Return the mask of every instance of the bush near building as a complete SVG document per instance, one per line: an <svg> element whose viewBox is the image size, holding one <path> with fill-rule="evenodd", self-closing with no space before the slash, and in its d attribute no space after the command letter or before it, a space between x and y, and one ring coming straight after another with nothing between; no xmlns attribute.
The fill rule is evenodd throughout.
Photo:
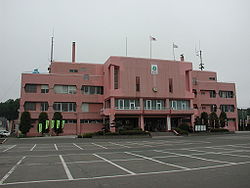
<svg viewBox="0 0 250 188"><path fill-rule="evenodd" d="M31 123L31 118L30 113L25 111L25 112L22 113L20 121L19 129L24 136L26 136L26 135L29 131L32 126Z"/></svg>

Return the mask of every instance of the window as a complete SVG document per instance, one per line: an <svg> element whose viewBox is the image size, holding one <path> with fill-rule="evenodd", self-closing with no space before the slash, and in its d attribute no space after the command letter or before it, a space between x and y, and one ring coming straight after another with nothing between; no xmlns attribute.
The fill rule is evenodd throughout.
<svg viewBox="0 0 250 188"><path fill-rule="evenodd" d="M152 108L152 100L146 100L146 104L145 107L147 110L151 110Z"/></svg>
<svg viewBox="0 0 250 188"><path fill-rule="evenodd" d="M216 98L216 92L213 90L209 90L210 98Z"/></svg>
<svg viewBox="0 0 250 188"><path fill-rule="evenodd" d="M75 119L67 119L66 118L65 123L70 124L76 124L77 122L77 120Z"/></svg>
<svg viewBox="0 0 250 188"><path fill-rule="evenodd" d="M57 102L53 104L53 108L55 111L64 112L75 112L76 110L76 103L69 103L65 102L59 103L61 102Z"/></svg>
<svg viewBox="0 0 250 188"><path fill-rule="evenodd" d="M37 91L37 85L35 84L26 84L24 90L25 88L25 92L28 93L36 93Z"/></svg>
<svg viewBox="0 0 250 188"><path fill-rule="evenodd" d="M172 108L174 110L189 110L190 108L190 101L186 100L171 100L170 103L171 106L169 107Z"/></svg>
<svg viewBox="0 0 250 188"><path fill-rule="evenodd" d="M162 108L162 100L156 100L156 108L157 110L161 110Z"/></svg>
<svg viewBox="0 0 250 188"><path fill-rule="evenodd" d="M233 91L219 91L219 96L222 98L233 98L234 96L234 95Z"/></svg>
<svg viewBox="0 0 250 188"><path fill-rule="evenodd" d="M217 106L218 105L215 104L211 105L211 112L217 112Z"/></svg>
<svg viewBox="0 0 250 188"><path fill-rule="evenodd" d="M85 80L89 80L89 74L84 74L83 79Z"/></svg>
<svg viewBox="0 0 250 188"><path fill-rule="evenodd" d="M36 103L34 102L25 102L24 107L25 111L36 111Z"/></svg>
<svg viewBox="0 0 250 188"><path fill-rule="evenodd" d="M140 108L139 99L116 99L115 101L115 105L116 109L121 110L138 110Z"/></svg>
<svg viewBox="0 0 250 188"><path fill-rule="evenodd" d="M41 85L41 93L48 93L49 91L49 86L47 85Z"/></svg>
<svg viewBox="0 0 250 188"><path fill-rule="evenodd" d="M197 85L197 78L195 77L193 77L192 80L193 85Z"/></svg>
<svg viewBox="0 0 250 188"><path fill-rule="evenodd" d="M206 92L201 90L201 95L205 95L206 93Z"/></svg>
<svg viewBox="0 0 250 188"><path fill-rule="evenodd" d="M136 91L139 92L140 90L140 77L136 77Z"/></svg>
<svg viewBox="0 0 250 188"><path fill-rule="evenodd" d="M41 105L40 108L41 111L48 111L48 102L41 102L40 105Z"/></svg>
<svg viewBox="0 0 250 188"><path fill-rule="evenodd" d="M87 124L96 124L103 123L103 120L97 119L91 119L93 120L89 119L82 119L81 118L80 123Z"/></svg>
<svg viewBox="0 0 250 188"><path fill-rule="evenodd" d="M130 100L129 103L129 108L131 109L135 109L136 105L135 104L135 100Z"/></svg>
<svg viewBox="0 0 250 188"><path fill-rule="evenodd" d="M81 90L83 94L89 94L94 95L95 94L102 95L103 93L103 86L82 86Z"/></svg>
<svg viewBox="0 0 250 188"><path fill-rule="evenodd" d="M195 89L193 89L193 94L194 92L195 97L197 97L197 90Z"/></svg>
<svg viewBox="0 0 250 188"><path fill-rule="evenodd" d="M82 112L89 112L89 104L87 103L82 103L82 107L81 105Z"/></svg>
<svg viewBox="0 0 250 188"><path fill-rule="evenodd" d="M216 80L216 78L214 77L209 77L209 80Z"/></svg>
<svg viewBox="0 0 250 188"><path fill-rule="evenodd" d="M221 111L226 112L234 112L234 105L221 105L220 107Z"/></svg>
<svg viewBox="0 0 250 188"><path fill-rule="evenodd" d="M72 73L77 73L79 71L76 69L70 69L69 72Z"/></svg>
<svg viewBox="0 0 250 188"><path fill-rule="evenodd" d="M119 67L114 67L114 89L118 89L119 87Z"/></svg>
<svg viewBox="0 0 250 188"><path fill-rule="evenodd" d="M169 92L172 93L173 93L173 79L171 78L169 78Z"/></svg>
<svg viewBox="0 0 250 188"><path fill-rule="evenodd" d="M60 94L76 94L76 86L70 85L55 85L54 88L55 93Z"/></svg>

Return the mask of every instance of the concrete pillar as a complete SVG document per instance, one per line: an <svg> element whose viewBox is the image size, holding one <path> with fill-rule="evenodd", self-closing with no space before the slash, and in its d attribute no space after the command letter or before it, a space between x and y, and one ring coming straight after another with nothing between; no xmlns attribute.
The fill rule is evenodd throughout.
<svg viewBox="0 0 250 188"><path fill-rule="evenodd" d="M115 123L115 115L113 114L112 113L109 117L110 123L109 121L110 125L110 131L112 132L116 132Z"/></svg>
<svg viewBox="0 0 250 188"><path fill-rule="evenodd" d="M169 115L167 117L167 131L170 131L171 129L171 119Z"/></svg>
<svg viewBox="0 0 250 188"><path fill-rule="evenodd" d="M140 115L139 120L139 128L140 128L144 131L145 130L144 127L144 116L142 115Z"/></svg>

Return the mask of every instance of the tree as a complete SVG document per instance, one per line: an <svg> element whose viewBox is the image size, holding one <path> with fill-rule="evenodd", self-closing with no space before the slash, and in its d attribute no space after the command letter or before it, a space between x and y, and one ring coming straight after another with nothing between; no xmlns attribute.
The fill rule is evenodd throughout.
<svg viewBox="0 0 250 188"><path fill-rule="evenodd" d="M214 112L212 112L209 116L209 120L210 126L214 128L218 128L219 126L218 121L219 123L219 119L216 113Z"/></svg>
<svg viewBox="0 0 250 188"><path fill-rule="evenodd" d="M208 113L206 112L202 112L201 115L200 120L201 118L201 123L202 125L206 125L207 128L208 124L208 118L209 120Z"/></svg>
<svg viewBox="0 0 250 188"><path fill-rule="evenodd" d="M220 114L219 119L220 127L222 127L222 128L226 126L227 118L227 114L226 113L222 111Z"/></svg>
<svg viewBox="0 0 250 188"><path fill-rule="evenodd" d="M46 127L46 120L48 120L48 114L45 112L41 112L39 115L38 121L38 125L37 128L39 133L39 124L43 125L42 126L42 134L50 132L49 131L49 127Z"/></svg>
<svg viewBox="0 0 250 188"><path fill-rule="evenodd" d="M194 125L195 124L196 125L200 125L201 123L201 119L198 115L195 119Z"/></svg>
<svg viewBox="0 0 250 188"><path fill-rule="evenodd" d="M54 132L58 135L61 133L63 133L62 118L63 120L62 114L59 112L55 112L53 117L54 123L54 129L53 127Z"/></svg>
<svg viewBox="0 0 250 188"><path fill-rule="evenodd" d="M23 112L21 116L20 122L19 129L22 133L22 134L26 135L29 131L32 126L31 123L31 117L29 112Z"/></svg>

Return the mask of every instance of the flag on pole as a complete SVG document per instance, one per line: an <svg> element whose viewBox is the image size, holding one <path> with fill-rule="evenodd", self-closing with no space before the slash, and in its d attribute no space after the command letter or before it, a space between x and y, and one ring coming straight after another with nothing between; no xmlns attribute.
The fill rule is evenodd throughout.
<svg viewBox="0 0 250 188"><path fill-rule="evenodd" d="M60 120L56 120L56 128L59 129L60 127Z"/></svg>
<svg viewBox="0 0 250 188"><path fill-rule="evenodd" d="M42 123L39 123L38 127L39 125L39 133L43 132L42 131Z"/></svg>
<svg viewBox="0 0 250 188"><path fill-rule="evenodd" d="M156 41L157 39L154 37L150 36L150 40L152 41Z"/></svg>
<svg viewBox="0 0 250 188"><path fill-rule="evenodd" d="M46 129L50 128L49 127L49 120L46 120Z"/></svg>
<svg viewBox="0 0 250 188"><path fill-rule="evenodd" d="M62 128L64 128L65 120L62 120Z"/></svg>
<svg viewBox="0 0 250 188"><path fill-rule="evenodd" d="M178 48L178 45L177 45L173 43L173 48Z"/></svg>
<svg viewBox="0 0 250 188"><path fill-rule="evenodd" d="M51 125L50 123L51 128L54 128L55 120L51 120Z"/></svg>

